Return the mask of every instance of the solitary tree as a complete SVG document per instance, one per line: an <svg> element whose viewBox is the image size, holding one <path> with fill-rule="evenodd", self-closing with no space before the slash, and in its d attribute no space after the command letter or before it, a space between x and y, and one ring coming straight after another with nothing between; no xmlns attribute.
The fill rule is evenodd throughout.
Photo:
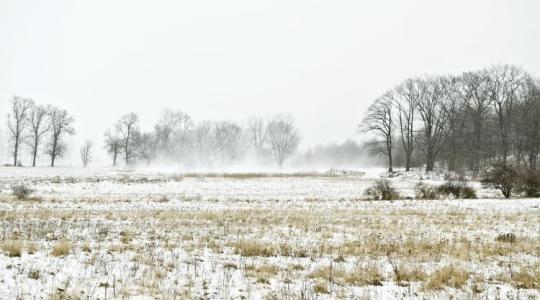
<svg viewBox="0 0 540 300"><path fill-rule="evenodd" d="M116 127L120 134L121 140L121 146L124 153L125 166L127 167L129 164L131 159L135 158L137 155L137 145L139 141L139 136L140 134L138 124L138 115L135 113L129 113L121 117L121 119L117 121Z"/></svg>
<svg viewBox="0 0 540 300"><path fill-rule="evenodd" d="M55 167L54 166L56 158L61 157L65 153L66 147L65 143L63 141L64 135L72 135L76 132L73 127L74 118L64 109L53 107L49 107L48 111L51 124L51 136L47 151L51 159L51 167Z"/></svg>
<svg viewBox="0 0 540 300"><path fill-rule="evenodd" d="M91 150L93 145L92 146L92 142L88 140L86 140L84 144L80 150L80 156L84 167L87 167L90 162L91 162L92 158Z"/></svg>
<svg viewBox="0 0 540 300"><path fill-rule="evenodd" d="M49 113L47 107L43 105L38 105L36 104L31 107L28 114L28 122L30 130L29 139L27 142L31 150L32 158L32 166L35 167L36 165L36 161L39 151L41 145L46 135L51 129L51 123L49 117Z"/></svg>
<svg viewBox="0 0 540 300"><path fill-rule="evenodd" d="M271 150L274 158L280 169L281 169L286 158L295 152L298 146L300 139L298 131L294 125L294 121L292 117L284 116L275 116L269 123L267 128L268 140L271 146Z"/></svg>
<svg viewBox="0 0 540 300"><path fill-rule="evenodd" d="M113 160L113 167L116 166L117 162L118 155L121 153L122 149L122 140L117 130L113 131L112 133L109 129L105 134L105 148L107 152L108 153L112 156Z"/></svg>
<svg viewBox="0 0 540 300"><path fill-rule="evenodd" d="M8 115L8 126L9 132L13 141L14 150L13 151L13 165L17 167L18 160L18 156L20 145L25 141L28 136L26 131L28 123L27 116L29 112L34 104L33 100L16 96L14 96L11 101L10 113Z"/></svg>
<svg viewBox="0 0 540 300"><path fill-rule="evenodd" d="M375 155L383 154L387 157L388 165L388 171L393 173L393 166L392 153L393 141L392 137L394 132L393 110L394 98L392 91L389 91L376 100L368 109L367 113L359 127L364 132L374 134L374 140L368 143L371 153Z"/></svg>

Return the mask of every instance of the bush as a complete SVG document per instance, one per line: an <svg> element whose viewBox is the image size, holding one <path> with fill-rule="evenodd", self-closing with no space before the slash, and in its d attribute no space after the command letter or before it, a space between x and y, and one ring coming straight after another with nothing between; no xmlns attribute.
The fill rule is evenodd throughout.
<svg viewBox="0 0 540 300"><path fill-rule="evenodd" d="M503 163L494 163L491 168L484 176L482 180L483 185L489 187L495 188L501 191L505 198L510 198L513 192L519 183L518 174L514 168L510 166Z"/></svg>
<svg viewBox="0 0 540 300"><path fill-rule="evenodd" d="M444 184L438 187L438 192L441 194L446 196L453 195L454 198L459 199L477 199L476 192L471 186L469 186L467 182L460 180L451 180L444 183Z"/></svg>
<svg viewBox="0 0 540 300"><path fill-rule="evenodd" d="M519 177L519 183L518 190L522 193L527 197L540 197L540 171L536 170L528 170L521 173Z"/></svg>
<svg viewBox="0 0 540 300"><path fill-rule="evenodd" d="M396 189L392 185L389 181L384 179L381 179L376 181L374 185L368 188L364 193L367 199L372 200L395 200L400 198L400 196Z"/></svg>
<svg viewBox="0 0 540 300"><path fill-rule="evenodd" d="M511 233L508 233L504 234L499 234L495 239L495 241L509 243L514 243L516 240L517 239L515 234Z"/></svg>
<svg viewBox="0 0 540 300"><path fill-rule="evenodd" d="M12 191L14 196L19 200L27 200L34 191L25 184L23 183L19 183L19 184L12 186Z"/></svg>
<svg viewBox="0 0 540 300"><path fill-rule="evenodd" d="M431 200L438 199L440 195L438 191L438 189L431 185L421 182L419 182L415 187L415 199L427 200Z"/></svg>

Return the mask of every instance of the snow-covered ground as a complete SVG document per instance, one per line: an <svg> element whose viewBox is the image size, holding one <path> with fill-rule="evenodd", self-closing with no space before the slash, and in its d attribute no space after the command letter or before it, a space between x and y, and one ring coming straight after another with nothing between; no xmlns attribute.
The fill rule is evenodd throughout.
<svg viewBox="0 0 540 300"><path fill-rule="evenodd" d="M540 297L540 199L503 200L496 191L482 189L478 183L473 183L481 199L421 201L417 200L363 201L363 191L373 183L378 174L372 170L364 170L366 174L339 175L320 173L236 174L185 174L151 171L129 172L111 169L51 168L18 168L0 167L0 232L2 236L0 260L0 299L287 299L341 299L436 298L527 299ZM390 178L405 197L413 197L418 176ZM22 182L36 191L30 200L17 200L12 195L11 186ZM428 176L421 178L433 184L440 183L438 178ZM510 232L516 239L500 238Z"/></svg>

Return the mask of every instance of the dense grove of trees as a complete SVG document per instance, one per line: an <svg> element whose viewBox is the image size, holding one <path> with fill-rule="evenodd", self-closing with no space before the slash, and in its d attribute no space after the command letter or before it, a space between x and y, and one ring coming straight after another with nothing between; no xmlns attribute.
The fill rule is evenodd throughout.
<svg viewBox="0 0 540 300"><path fill-rule="evenodd" d="M497 161L535 169L537 164L540 147L540 81L519 67L511 65L496 65L481 70L468 72L458 75L415 78L407 79L395 87L385 92L371 104L360 126L361 130L369 134L373 139L367 145L373 154L383 155L387 158L389 171L393 171L394 156L400 157L401 163L408 170L413 166L425 165L426 171L432 171L436 165L452 171L470 171L477 173Z"/></svg>

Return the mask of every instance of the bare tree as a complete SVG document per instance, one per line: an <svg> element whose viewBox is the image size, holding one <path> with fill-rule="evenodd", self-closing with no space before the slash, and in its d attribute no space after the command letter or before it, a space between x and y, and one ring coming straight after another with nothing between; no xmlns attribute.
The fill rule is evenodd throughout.
<svg viewBox="0 0 540 300"><path fill-rule="evenodd" d="M107 152L108 153L112 156L113 160L113 167L116 166L117 162L118 155L121 153L122 149L122 140L117 129L113 132L112 133L109 129L105 134L105 148Z"/></svg>
<svg viewBox="0 0 540 300"><path fill-rule="evenodd" d="M138 121L139 119L137 113L129 113L121 117L121 119L117 121L116 127L120 134L121 138L121 143L124 154L125 164L126 168L129 164L130 160L137 156L137 147L139 140L140 133L139 130Z"/></svg>
<svg viewBox="0 0 540 300"><path fill-rule="evenodd" d="M210 165L213 159L212 155L215 148L215 142L212 123L208 121L204 121L197 124L192 133L193 137L193 150L199 165Z"/></svg>
<svg viewBox="0 0 540 300"><path fill-rule="evenodd" d="M415 148L415 115L417 102L423 95L424 89L421 88L420 79L408 79L395 88L396 94L396 108L398 120L400 136L405 154L405 171L410 171L412 155Z"/></svg>
<svg viewBox="0 0 540 300"><path fill-rule="evenodd" d="M491 117L492 110L491 105L491 100L488 93L487 84L487 78L479 72L466 72L461 77L460 93L459 97L462 99L465 111L467 126L465 126L466 130L464 134L465 141L463 150L470 154L469 157L471 168L474 173L478 173L480 164L486 161L488 152L488 138L487 130L488 122Z"/></svg>
<svg viewBox="0 0 540 300"><path fill-rule="evenodd" d="M265 146L267 142L267 123L264 118L260 117L251 117L248 121L247 126L247 130L248 140L251 147L257 155L262 155L265 151Z"/></svg>
<svg viewBox="0 0 540 300"><path fill-rule="evenodd" d="M517 99L518 89L523 86L524 73L520 68L510 65L497 65L485 70L485 76L488 78L490 98L494 107L498 121L502 159L504 164L506 164L510 149L510 139L509 135L511 131L513 112Z"/></svg>
<svg viewBox="0 0 540 300"><path fill-rule="evenodd" d="M393 115L394 114L393 107L395 102L393 91L388 91L374 102L368 109L365 117L359 127L361 131L373 134L375 139L368 143L371 154L377 155L382 154L387 157L388 165L388 171L393 173L393 159L392 155L394 126Z"/></svg>
<svg viewBox="0 0 540 300"><path fill-rule="evenodd" d="M167 156L173 156L178 157L184 155L187 149L189 132L193 128L193 123L189 115L179 110L166 109L163 112L158 122L155 126L155 133L159 143L159 149Z"/></svg>
<svg viewBox="0 0 540 300"><path fill-rule="evenodd" d="M269 123L267 129L268 138L274 159L281 170L281 168L286 158L295 152L298 146L300 139L298 131L294 125L294 118L287 116L275 116Z"/></svg>
<svg viewBox="0 0 540 300"><path fill-rule="evenodd" d="M21 144L26 140L28 136L26 132L28 123L27 116L31 109L34 104L33 100L16 96L11 99L10 113L8 115L8 127L11 138L13 141L14 150L13 151L13 165L17 167L19 150Z"/></svg>
<svg viewBox="0 0 540 300"><path fill-rule="evenodd" d="M36 161L41 144L46 135L51 129L51 124L47 107L43 105L38 105L36 104L31 107L28 114L28 122L30 129L29 139L27 142L31 150L32 158L32 166L35 167L36 165Z"/></svg>
<svg viewBox="0 0 540 300"><path fill-rule="evenodd" d="M419 98L416 104L419 113L422 120L423 126L422 131L423 135L419 140L426 158L426 171L432 171L434 167L436 157L442 148L444 140L444 127L447 120L447 116L444 107L444 96L449 83L447 79L442 77L438 77L436 78L427 79L422 81L423 97Z"/></svg>
<svg viewBox="0 0 540 300"><path fill-rule="evenodd" d="M63 141L63 137L66 135L72 135L75 133L75 129L73 127L74 118L64 109L57 108L52 106L47 108L51 125L51 136L47 151L47 153L51 158L51 167L54 167L55 162L56 158L61 157L65 153L66 147L65 143Z"/></svg>
<svg viewBox="0 0 540 300"><path fill-rule="evenodd" d="M215 123L214 132L215 146L216 154L218 158L222 163L230 160L234 160L240 157L242 153L241 144L241 128L234 122L223 121Z"/></svg>
<svg viewBox="0 0 540 300"><path fill-rule="evenodd" d="M92 147L93 145L91 141L87 140L86 140L84 144L80 150L80 156L84 167L87 167L90 162L91 162L92 158L92 152L91 154Z"/></svg>
<svg viewBox="0 0 540 300"><path fill-rule="evenodd" d="M139 154L142 159L146 160L147 167L154 160L157 154L158 148L158 142L159 142L157 134L153 132L146 132L141 135L139 146Z"/></svg>

